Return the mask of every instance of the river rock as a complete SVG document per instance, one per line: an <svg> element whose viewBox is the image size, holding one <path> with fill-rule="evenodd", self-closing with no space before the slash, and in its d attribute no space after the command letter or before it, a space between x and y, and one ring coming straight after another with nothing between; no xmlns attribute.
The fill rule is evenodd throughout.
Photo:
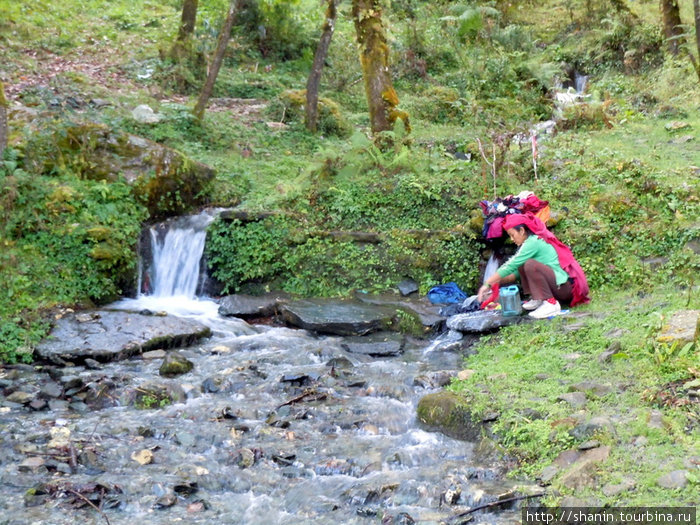
<svg viewBox="0 0 700 525"><path fill-rule="evenodd" d="M88 357L102 361L123 359L135 354L159 348L183 347L194 343L200 339L211 335L210 329L201 323L188 319L171 316L147 316L132 312L103 310L90 322L78 322L72 313L58 320L48 337L39 343L35 351L39 357L58 364L63 364L67 361L81 362Z"/></svg>
<svg viewBox="0 0 700 525"><path fill-rule="evenodd" d="M389 307L393 309L399 309L414 314L422 326L421 332L439 329L443 324L445 320L445 316L440 315L440 306L431 304L425 297L407 296L401 297L395 294L372 294L357 292L354 297L361 302L366 304Z"/></svg>
<svg viewBox="0 0 700 525"><path fill-rule="evenodd" d="M462 332L477 333L486 333L491 332L505 326L522 322L525 320L525 316L504 316L497 310L480 311L454 315L447 319L446 324L449 329Z"/></svg>
<svg viewBox="0 0 700 525"><path fill-rule="evenodd" d="M388 332L379 332L365 336L346 337L341 345L347 351L353 353L367 355L374 357L390 357L400 355L403 351L405 343L405 337L400 334Z"/></svg>
<svg viewBox="0 0 700 525"><path fill-rule="evenodd" d="M178 352L169 352L166 356L159 370L159 374L164 377L173 377L184 374L192 370L194 366L193 363Z"/></svg>
<svg viewBox="0 0 700 525"><path fill-rule="evenodd" d="M263 296L256 296L237 294L224 297L220 300L219 305L218 313L223 316L230 316L242 318L266 317L274 315L276 313L280 299L280 295L270 294Z"/></svg>
<svg viewBox="0 0 700 525"><path fill-rule="evenodd" d="M281 306L280 310L284 321L293 326L321 333L347 336L362 335L388 328L392 325L396 313L396 309L380 306L364 304L359 302L327 299L315 299L313 300L297 300Z"/></svg>
<svg viewBox="0 0 700 525"><path fill-rule="evenodd" d="M482 435L482 424L474 422L464 399L451 392L442 391L442 392L427 394L420 399L417 408L417 415L419 422L431 430L436 430L450 437L467 441L478 441Z"/></svg>
<svg viewBox="0 0 700 525"><path fill-rule="evenodd" d="M7 401L14 403L25 405L30 403L34 400L36 396L31 393L20 391L18 390L7 396Z"/></svg>

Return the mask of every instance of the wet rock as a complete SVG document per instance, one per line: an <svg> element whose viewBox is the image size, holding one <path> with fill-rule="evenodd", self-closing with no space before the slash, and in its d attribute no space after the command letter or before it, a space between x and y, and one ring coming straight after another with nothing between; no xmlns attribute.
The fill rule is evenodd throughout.
<svg viewBox="0 0 700 525"><path fill-rule="evenodd" d="M236 459L236 463L239 467L243 469L248 468L253 466L255 462L255 454L252 450L247 448L239 449Z"/></svg>
<svg viewBox="0 0 700 525"><path fill-rule="evenodd" d="M165 509L171 507L176 504L177 499L176 494L170 493L162 496L157 499L153 506L154 509Z"/></svg>
<svg viewBox="0 0 700 525"><path fill-rule="evenodd" d="M268 317L276 314L281 297L280 295L272 294L261 296L255 296L239 294L224 297L220 300L218 311L220 315L237 317L245 319L259 317Z"/></svg>
<svg viewBox="0 0 700 525"><path fill-rule="evenodd" d="M499 311L493 310L491 311L480 311L455 315L447 319L446 325L449 329L469 333L487 333L509 325L526 321L524 316L508 316L504 317Z"/></svg>
<svg viewBox="0 0 700 525"><path fill-rule="evenodd" d="M150 351L144 352L141 356L142 359L147 360L164 359L167 353L163 350L154 350Z"/></svg>
<svg viewBox="0 0 700 525"><path fill-rule="evenodd" d="M58 364L63 364L67 361L81 362L88 358L102 361L123 359L132 355L156 348L184 347L194 343L204 337L208 337L211 333L210 329L204 325L193 320L171 316L162 317L144 316L137 313L117 311L100 311L100 317L93 322L79 323L71 313L57 321L49 336L37 346L36 352L42 358Z"/></svg>
<svg viewBox="0 0 700 525"><path fill-rule="evenodd" d="M374 357L392 357L402 354L405 344L405 337L401 334L385 332L380 332L361 337L349 337L344 339L341 345L347 351L353 353L367 355Z"/></svg>
<svg viewBox="0 0 700 525"><path fill-rule="evenodd" d="M194 363L186 358L180 353L175 351L167 354L159 369L159 374L164 377L175 377L189 372L194 368Z"/></svg>
<svg viewBox="0 0 700 525"><path fill-rule="evenodd" d="M219 383L222 381L219 379L211 378L207 378L202 382L201 389L202 393L216 393L220 391L220 387Z"/></svg>
<svg viewBox="0 0 700 525"><path fill-rule="evenodd" d="M443 387L451 382L452 378L456 376L456 371L436 371L414 377L413 385L420 386L426 388L432 388Z"/></svg>
<svg viewBox="0 0 700 525"><path fill-rule="evenodd" d="M356 301L345 301L321 299L293 301L280 307L282 317L289 325L321 333L349 336L358 335L364 335L390 327L396 314L396 310L387 307L363 304Z"/></svg>
<svg viewBox="0 0 700 525"><path fill-rule="evenodd" d="M657 480L657 484L663 488L672 489L684 488L688 483L688 476L689 472L685 470L677 470L664 475Z"/></svg>
<svg viewBox="0 0 700 525"><path fill-rule="evenodd" d="M336 357L332 358L326 362L326 366L337 369L352 369L355 365L348 358L344 357Z"/></svg>
<svg viewBox="0 0 700 525"><path fill-rule="evenodd" d="M174 441L179 445L186 448L190 448L194 446L197 441L197 437L193 434L188 432L182 431L178 431L174 437Z"/></svg>
<svg viewBox="0 0 700 525"><path fill-rule="evenodd" d="M29 457L22 461L18 466L18 470L21 472L36 472L43 468L45 464L45 460L40 457Z"/></svg>
<svg viewBox="0 0 700 525"><path fill-rule="evenodd" d="M51 382L41 387L39 394L42 397L46 399L55 399L61 397L61 394L63 394L63 387L57 383Z"/></svg>
<svg viewBox="0 0 700 525"><path fill-rule="evenodd" d="M48 408L48 403L46 400L37 398L31 401L28 406L33 410L38 411L44 410L44 409Z"/></svg>
<svg viewBox="0 0 700 525"><path fill-rule="evenodd" d="M152 463L154 456L151 450L147 449L142 449L142 450L135 452L131 454L131 459L135 461L140 465L146 465Z"/></svg>
<svg viewBox="0 0 700 525"><path fill-rule="evenodd" d="M153 381L149 381L135 388L129 390L123 395L122 404L131 404L143 409L149 409L160 408L168 404L185 401L186 396L181 386L177 384L166 384Z"/></svg>
<svg viewBox="0 0 700 525"><path fill-rule="evenodd" d="M443 391L436 393L428 394L420 399L417 408L417 414L419 422L432 430L437 430L453 438L469 441L478 441L482 435L482 424L473 422L471 414L465 404L465 400L455 394Z"/></svg>
<svg viewBox="0 0 700 525"><path fill-rule="evenodd" d="M441 499L449 505L456 505L459 501L463 489L459 486L455 486L457 487L452 486L442 494Z"/></svg>
<svg viewBox="0 0 700 525"><path fill-rule="evenodd" d="M6 397L7 401L12 403L16 403L22 405L26 405L32 402L35 398L35 394L17 390Z"/></svg>

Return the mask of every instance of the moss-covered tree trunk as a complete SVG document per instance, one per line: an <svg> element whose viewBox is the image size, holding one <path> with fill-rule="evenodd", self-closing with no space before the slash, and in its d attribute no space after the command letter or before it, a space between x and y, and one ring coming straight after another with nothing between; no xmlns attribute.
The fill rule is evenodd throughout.
<svg viewBox="0 0 700 525"><path fill-rule="evenodd" d="M389 65L389 51L381 16L381 0L353 0L352 7L352 13L360 49L360 57L369 109L371 131L375 133L392 129L394 121L398 118L402 119L408 131L408 115L396 108L398 104L398 97L393 87Z"/></svg>
<svg viewBox="0 0 700 525"><path fill-rule="evenodd" d="M195 29L198 4L198 0L184 0L180 24L177 37L169 53L170 57L177 60L182 58L187 53L190 46L190 41Z"/></svg>
<svg viewBox="0 0 700 525"><path fill-rule="evenodd" d="M698 52L698 56L697 60L693 62L698 76L700 82L700 0L693 0L694 12L695 25L696 43L696 47Z"/></svg>
<svg viewBox="0 0 700 525"><path fill-rule="evenodd" d="M219 72L230 37L231 31L238 8L238 4L240 0L232 0L230 4L228 12L219 36L216 49L211 62L206 80L194 109L193 113L197 119L202 120L206 106L213 91L214 85Z"/></svg>
<svg viewBox="0 0 700 525"><path fill-rule="evenodd" d="M0 160L2 157L2 155L7 145L8 139L8 121L7 112L8 104L5 95L3 82L0 81Z"/></svg>
<svg viewBox="0 0 700 525"><path fill-rule="evenodd" d="M317 131L318 109L318 96L320 81L324 64L326 59L334 31L337 15L336 0L328 0L328 6L326 12L326 16L321 37L317 46L311 71L306 84L306 125L309 130L313 132Z"/></svg>
<svg viewBox="0 0 700 525"><path fill-rule="evenodd" d="M682 41L683 29L677 0L660 0L660 7L662 14L664 33L667 40L669 52L673 55L677 57Z"/></svg>

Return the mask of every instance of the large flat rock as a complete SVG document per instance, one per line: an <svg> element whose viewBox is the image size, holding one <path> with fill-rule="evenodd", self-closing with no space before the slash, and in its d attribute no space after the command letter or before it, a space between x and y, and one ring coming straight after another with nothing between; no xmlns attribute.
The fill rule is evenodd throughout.
<svg viewBox="0 0 700 525"><path fill-rule="evenodd" d="M491 332L505 326L522 322L529 318L526 316L503 316L499 310L491 310L489 311L479 311L468 313L455 315L447 319L446 324L449 329L462 332L471 333L486 333Z"/></svg>
<svg viewBox="0 0 700 525"><path fill-rule="evenodd" d="M88 358L103 361L117 360L150 350L188 346L202 338L211 335L210 329L201 323L188 319L170 316L143 315L135 312L99 310L68 315L58 320L48 337L37 346L36 351L39 357L60 364L71 362L81 362Z"/></svg>
<svg viewBox="0 0 700 525"><path fill-rule="evenodd" d="M279 303L284 297L279 294L269 294L262 296L254 296L242 294L236 294L223 297L219 302L219 306L218 313L223 316L231 316L245 319L259 317L267 317L273 315L277 312Z"/></svg>
<svg viewBox="0 0 700 525"><path fill-rule="evenodd" d="M347 336L362 335L386 329L393 323L396 316L396 308L374 305L364 304L357 301L351 301L327 299L315 299L311 300L296 300L280 306L280 312L286 323L293 326L321 333Z"/></svg>

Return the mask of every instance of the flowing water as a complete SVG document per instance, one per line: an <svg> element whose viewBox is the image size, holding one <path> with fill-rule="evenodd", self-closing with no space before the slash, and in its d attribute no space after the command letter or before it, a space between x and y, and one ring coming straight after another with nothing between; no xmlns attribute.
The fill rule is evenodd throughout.
<svg viewBox="0 0 700 525"><path fill-rule="evenodd" d="M472 506L492 501L509 489L500 466L479 464L474 445L419 428L415 417L419 397L439 389L462 363L460 353L429 349L429 341L409 340L401 356L378 358L347 352L340 337L320 336L301 330L250 324L238 319L218 317L214 301L194 297L192 276L186 279L161 270L175 265L169 242L182 247L195 244L196 227L189 233L169 231L156 258L154 293L114 305L121 308L162 308L206 322L215 334L209 340L179 351L195 364L193 371L169 380L158 375L161 359L136 358L95 368L19 367L0 371L0 381L22 384L24 389L49 391L52 383L77 390L72 399L53 398L48 410L31 411L11 404L0 408L0 442L4 454L0 461L0 524L154 524L193 523L202 524L461 523L450 518ZM476 522L505 524L519 520L514 509L499 513L476 513ZM170 403L142 394L167 390L177 401ZM196 265L176 263L178 267L194 273Z"/></svg>

